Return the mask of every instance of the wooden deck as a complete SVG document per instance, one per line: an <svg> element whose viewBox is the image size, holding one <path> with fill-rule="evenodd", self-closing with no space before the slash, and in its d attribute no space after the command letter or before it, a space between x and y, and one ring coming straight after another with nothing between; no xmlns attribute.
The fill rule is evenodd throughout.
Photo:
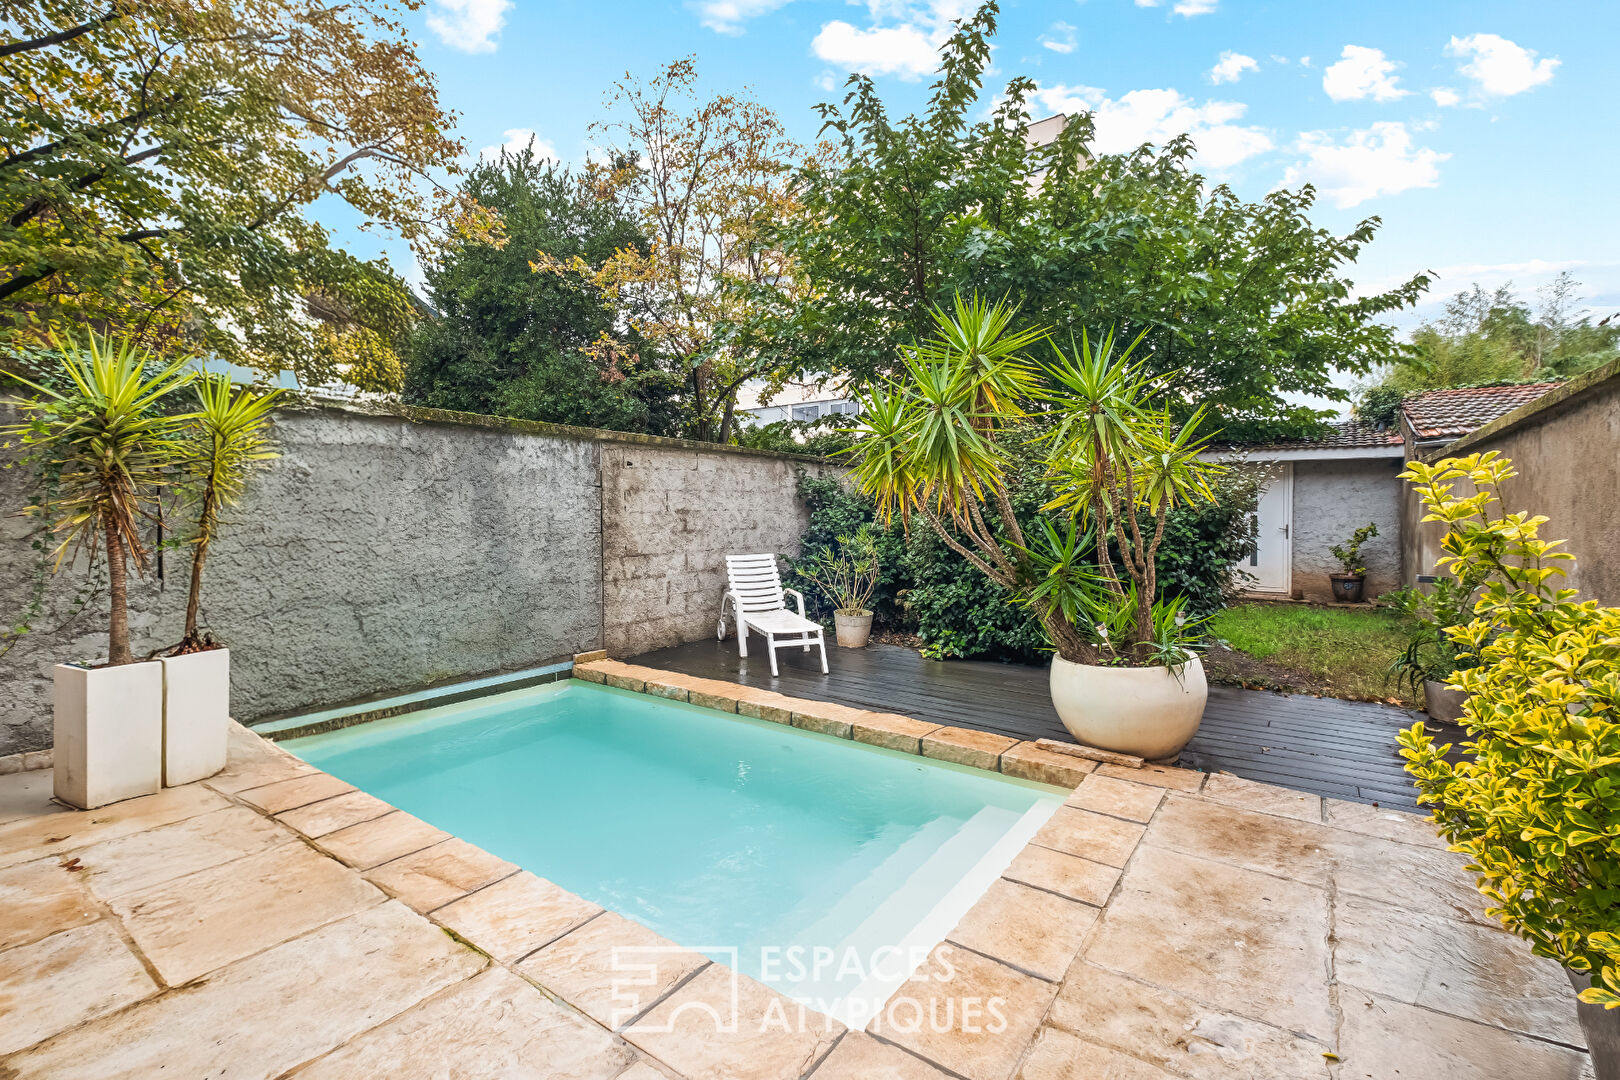
<svg viewBox="0 0 1620 1080"><path fill-rule="evenodd" d="M703 641L633 657L635 663L696 676L722 679L791 695L904 714L924 720L994 732L1022 739L1048 738L1072 742L1051 706L1045 668L976 661L931 661L904 647L877 645L854 651L829 647L830 676L821 674L817 654L784 649L778 653L780 676L773 679L761 644L746 661L739 658L736 640ZM1225 771L1247 778L1341 799L1416 811L1415 793L1398 756L1394 735L1423 714L1389 706L1211 685L1208 705L1198 734L1181 756L1180 765L1207 771Z"/></svg>

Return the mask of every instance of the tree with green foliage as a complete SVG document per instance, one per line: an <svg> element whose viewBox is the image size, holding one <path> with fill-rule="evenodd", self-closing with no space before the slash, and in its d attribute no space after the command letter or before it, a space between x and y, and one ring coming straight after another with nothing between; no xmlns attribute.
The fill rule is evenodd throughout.
<svg viewBox="0 0 1620 1080"><path fill-rule="evenodd" d="M1029 78L1013 78L987 119L977 121L998 9L991 1L962 23L942 49L940 74L923 115L893 119L869 76L852 75L843 102L819 106L835 154L804 167L795 194L804 211L786 220L781 242L804 279L807 298L783 328L806 367L872 380L890 371L902 349L927 337L930 309L973 291L1019 304L1019 326L1048 326L1060 343L1087 327L1113 326L1126 341L1145 334L1137 353L1151 375L1165 377L1168 397L1188 413L1202 405L1226 438L1313 430L1326 414L1286 402L1287 393L1346 400L1331 378L1337 370L1366 373L1373 364L1411 351L1380 318L1415 302L1429 282L1422 274L1386 292L1356 297L1346 274L1381 223L1373 216L1340 237L1311 224L1314 189L1280 190L1253 204L1192 171L1193 144L1186 137L1114 157L1094 154L1090 115L1071 115L1057 140L1035 148L1027 146Z"/></svg>
<svg viewBox="0 0 1620 1080"><path fill-rule="evenodd" d="M472 238L437 249L426 268L427 294L436 312L419 323L411 342L403 396L409 404L643 433L674 434L679 382L654 347L629 330L616 350L594 348L620 324L621 310L588 275L575 270L536 274L530 262L540 250L594 265L644 241L638 223L621 201L603 197L587 179L537 157L532 146L473 166L464 183L465 198L499 213L507 242L500 247Z"/></svg>
<svg viewBox="0 0 1620 1080"><path fill-rule="evenodd" d="M90 324L131 334L159 352L196 351L275 372L289 367L308 385L340 378L369 389L396 389L401 371L396 351L415 315L408 292L386 264L364 262L330 245L328 232L302 212L320 197L340 198L365 219L422 246L444 231L498 241L492 218L433 179L464 152L401 19L420 0L235 0L200 4L182 0L22 0L7 5L0 47L0 335L35 341L41 325Z"/></svg>
<svg viewBox="0 0 1620 1080"><path fill-rule="evenodd" d="M1595 322L1583 308L1578 293L1581 284L1566 270L1538 291L1538 302L1534 311L1509 282L1489 292L1477 283L1448 299L1441 317L1425 322L1413 334L1414 352L1393 362L1383 373L1380 384L1405 392L1435 388L1570 377L1620 357L1620 321Z"/></svg>

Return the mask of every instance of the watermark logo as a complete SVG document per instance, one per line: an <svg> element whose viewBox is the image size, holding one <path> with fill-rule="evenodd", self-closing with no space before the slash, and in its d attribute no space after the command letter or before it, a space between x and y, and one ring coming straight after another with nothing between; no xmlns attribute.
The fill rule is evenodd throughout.
<svg viewBox="0 0 1620 1080"><path fill-rule="evenodd" d="M769 946L759 949L758 964L748 968L776 992L763 1000L752 994L746 1011L741 1000L741 950L735 947L688 948L669 946L616 946L611 950L614 1027L633 1022L644 1032L712 1032L720 1036L751 1032L803 1032L829 1030L834 1018L859 1029L871 1021L875 1031L899 1034L926 1032L999 1035L1008 1027L1006 999L973 993L971 985L959 984L950 946L906 950L884 946L865 956L854 950L819 946ZM674 1008L655 1009L677 981L676 972L688 968L694 951L708 955L724 975L723 990L715 985L715 975L704 975L709 990L700 996L674 996Z"/></svg>
<svg viewBox="0 0 1620 1080"><path fill-rule="evenodd" d="M610 959L614 977L611 983L613 1007L610 1019L616 1029L649 1010L668 988L670 969L681 967L694 951L707 955L727 973L726 990L718 1000L685 1000L653 1023L644 1022L637 1026L645 1032L673 1032L687 1014L699 1014L699 1023L712 1024L712 1030L719 1034L736 1034L739 1030L739 949L725 946L690 949L672 944L660 946L613 946Z"/></svg>

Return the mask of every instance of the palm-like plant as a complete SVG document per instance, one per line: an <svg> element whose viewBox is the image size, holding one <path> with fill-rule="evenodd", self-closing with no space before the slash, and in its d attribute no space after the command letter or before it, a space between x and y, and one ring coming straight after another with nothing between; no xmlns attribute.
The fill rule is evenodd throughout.
<svg viewBox="0 0 1620 1080"><path fill-rule="evenodd" d="M240 501L250 471L277 456L267 436L267 420L283 392L277 389L259 394L249 387L235 389L227 376L203 376L196 384L198 408L184 434L182 467L196 494L196 527L191 541L193 553L182 650L203 645L198 626L202 580L210 546L219 533L222 510Z"/></svg>
<svg viewBox="0 0 1620 1080"><path fill-rule="evenodd" d="M10 374L38 394L21 405L27 420L4 431L31 449L31 456L54 481L25 512L44 520L57 540L57 567L71 549L93 557L105 546L110 601L108 662L112 665L132 663L127 610L127 564L144 572L149 558L140 532L159 491L173 479L172 468L182 453L176 434L191 416L164 412L165 399L192 379L186 356L162 362L130 339L108 340L91 333L82 347L73 341L50 338L66 387L60 389Z"/></svg>
<svg viewBox="0 0 1620 1080"><path fill-rule="evenodd" d="M1111 332L1094 345L1086 334L1067 353L1053 346L1054 361L1037 368L1024 351L1047 336L1042 331L1011 332L1014 310L1004 303L988 304L976 299L933 314L937 332L930 342L904 351L899 378L861 399L867 436L852 449L854 478L885 514L920 515L949 547L1034 610L1060 656L1082 664L1102 659L1086 590L1105 589L1113 607L1133 612L1128 633L1122 625L1110 630L1109 652L1128 664L1161 663L1165 657L1154 563L1169 510L1178 504L1214 500L1209 481L1224 467L1200 459L1202 410L1178 426L1154 399L1164 393L1163 381L1147 377L1131 358L1136 342L1120 350ZM1009 428L1038 408L1054 420L1044 437L1045 463L1055 496L1043 510L1066 510L1091 528L1061 530L1044 523L1040 534L1027 539L1015 516L1009 486ZM1087 540L1093 540L1099 573L1079 565ZM1122 555L1123 573L1115 567L1107 545L1112 538ZM986 512L992 512L1000 530L990 528Z"/></svg>

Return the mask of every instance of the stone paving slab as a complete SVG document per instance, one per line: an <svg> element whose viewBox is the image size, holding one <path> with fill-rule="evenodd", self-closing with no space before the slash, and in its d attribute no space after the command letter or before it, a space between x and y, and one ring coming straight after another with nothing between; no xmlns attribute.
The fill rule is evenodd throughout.
<svg viewBox="0 0 1620 1080"><path fill-rule="evenodd" d="M1083 952L1088 962L1212 1004L1232 1012L1310 1036L1326 1045L1334 1038L1335 1021L1326 974L1331 969L1328 945L1330 908L1326 891L1311 886L1145 845L1136 856Z"/></svg>
<svg viewBox="0 0 1620 1080"><path fill-rule="evenodd" d="M420 851L451 838L449 834L401 811L396 811L320 836L317 846L355 869L367 870Z"/></svg>
<svg viewBox="0 0 1620 1080"><path fill-rule="evenodd" d="M419 912L428 913L476 890L517 872L518 867L458 838L450 838L439 843L377 866L366 872L365 877L389 894L401 900Z"/></svg>
<svg viewBox="0 0 1620 1080"><path fill-rule="evenodd" d="M300 1080L348 1080L374 1078L477 1076L495 1078L545 1077L549 1080L612 1080L636 1058L635 1051L605 1031L552 1001L536 988L503 968L493 968L440 994L359 1037L297 1074Z"/></svg>
<svg viewBox="0 0 1620 1080"><path fill-rule="evenodd" d="M111 920L100 920L0 953L0 1055L20 1050L78 1024L139 1001L158 989L136 956L128 949Z"/></svg>
<svg viewBox="0 0 1620 1080"><path fill-rule="evenodd" d="M89 885L98 896L108 900L159 885L185 875L281 845L297 842L293 834L249 807L229 806L222 809L135 834L92 845L77 853Z"/></svg>
<svg viewBox="0 0 1620 1080"><path fill-rule="evenodd" d="M1018 854L1004 873L1004 877L1075 900L1098 907L1105 905L1122 872L1118 868L1030 843Z"/></svg>
<svg viewBox="0 0 1620 1080"><path fill-rule="evenodd" d="M130 835L228 806L226 799L202 785L187 785L120 803L116 807L87 811L68 810L43 800L36 806L37 813L0 825L0 867L72 851L97 843ZM5 777L8 787L15 777ZM29 772L15 775L29 778Z"/></svg>
<svg viewBox="0 0 1620 1080"><path fill-rule="evenodd" d="M1141 823L1150 821L1163 799L1164 789L1154 786L1135 783L1101 775L1092 774L1085 777L1072 793L1065 805Z"/></svg>
<svg viewBox="0 0 1620 1080"><path fill-rule="evenodd" d="M168 985L178 985L302 933L382 902L385 895L338 863L294 842L115 898L110 903L142 950Z"/></svg>
<svg viewBox="0 0 1620 1080"><path fill-rule="evenodd" d="M611 1031L620 1029L653 1006L682 982L711 962L703 955L686 950L639 924L611 912L603 912L517 964L516 969Z"/></svg>
<svg viewBox="0 0 1620 1080"><path fill-rule="evenodd" d="M59 1036L2 1062L9 1080L151 1080L153 1076L229 1077L233 1080L269 1080L342 1044L484 968L487 959L454 941L398 903L387 903L294 939L232 966L187 992L171 992Z"/></svg>
<svg viewBox="0 0 1620 1080"><path fill-rule="evenodd" d="M948 935L946 940L985 955L1024 972L1053 982L1061 978L1099 914L1096 908L1004 878L991 884L986 893Z"/></svg>
<svg viewBox="0 0 1620 1080"><path fill-rule="evenodd" d="M502 963L512 963L540 949L602 912L601 908L525 870L476 891L434 912L434 919Z"/></svg>
<svg viewBox="0 0 1620 1080"><path fill-rule="evenodd" d="M69 870L58 857L48 857L0 869L0 950L27 944L56 933L92 922L102 916L101 907L86 888L86 876L83 870Z"/></svg>
<svg viewBox="0 0 1620 1080"><path fill-rule="evenodd" d="M1204 1001L1079 960L1069 969L1046 1021L1048 1026L1083 1037L1091 1044L1146 1060L1158 1074L1205 1080L1245 1077L1249 1080L1300 1080L1329 1077L1329 1064L1324 1055L1334 1044L1314 1041L1269 1023L1210 1005Z"/></svg>
<svg viewBox="0 0 1620 1080"><path fill-rule="evenodd" d="M1591 1062L1584 1052L1514 1035L1486 1025L1377 997L1349 984L1340 985L1340 1000L1343 1018L1339 1053L1343 1061L1336 1080L1402 1080L1406 1077L1463 1080L1477 1077L1504 1080L1592 1080Z"/></svg>
<svg viewBox="0 0 1620 1080"><path fill-rule="evenodd" d="M811 1013L756 981L712 963L624 1032L625 1039L688 1077L722 1080L798 1080L823 1056L845 1029L834 1020Z"/></svg>
<svg viewBox="0 0 1620 1080"><path fill-rule="evenodd" d="M868 1031L970 1080L1006 1080L1037 1033L1058 986L966 949L945 944L938 947L916 975L898 990L883 1013L868 1025Z"/></svg>
<svg viewBox="0 0 1620 1080"><path fill-rule="evenodd" d="M865 1033L851 1032L843 1037L812 1074L815 1080L949 1080L948 1075L922 1059L898 1047L881 1041Z"/></svg>

